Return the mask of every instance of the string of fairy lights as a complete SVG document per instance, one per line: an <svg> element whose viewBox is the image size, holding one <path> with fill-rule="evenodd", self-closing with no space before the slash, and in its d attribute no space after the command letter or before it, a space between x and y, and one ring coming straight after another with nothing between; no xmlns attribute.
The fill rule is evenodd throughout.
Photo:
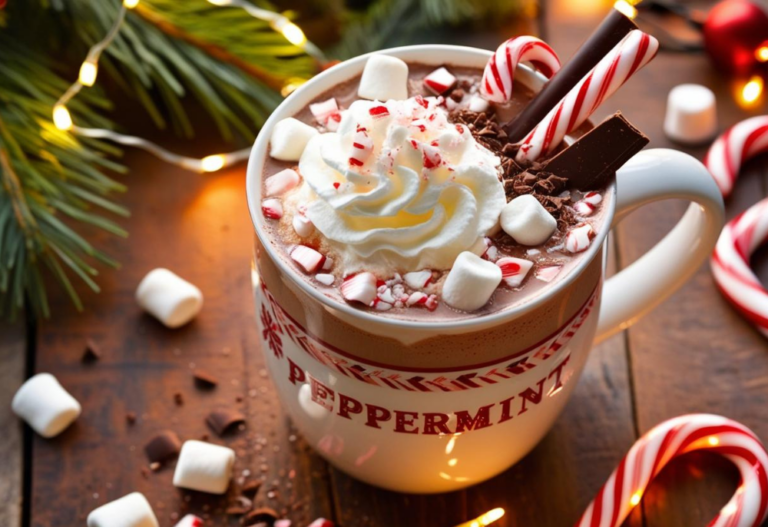
<svg viewBox="0 0 768 527"><path fill-rule="evenodd" d="M66 105L85 87L91 87L95 84L98 74L98 63L101 55L117 36L124 22L127 11L137 7L141 0L123 0L117 17L113 25L103 39L91 47L79 71L78 79L63 94L54 105L52 115L54 124L59 130L66 131L85 137L103 139L127 146L139 148L149 152L167 162L195 172L213 172L247 159L251 148L197 158L176 154L148 140L139 137L123 134L106 129L88 128L76 126ZM319 48L307 39L303 31L295 24L282 14L259 8L244 0L207 0L211 4L217 6L239 7L255 18L267 22L273 30L282 34L288 42L298 47L322 64L326 63L327 59ZM295 79L290 79L282 91L282 95L287 95L299 85Z"/></svg>

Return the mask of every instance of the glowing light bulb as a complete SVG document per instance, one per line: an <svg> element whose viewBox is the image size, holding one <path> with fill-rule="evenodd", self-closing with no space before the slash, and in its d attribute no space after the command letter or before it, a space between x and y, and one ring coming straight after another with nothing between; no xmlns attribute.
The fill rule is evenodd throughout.
<svg viewBox="0 0 768 527"><path fill-rule="evenodd" d="M201 160L201 166L203 171L208 172L214 172L219 170L225 166L225 157L222 155L216 154L218 155L211 155L206 157Z"/></svg>
<svg viewBox="0 0 768 527"><path fill-rule="evenodd" d="M719 445L720 441L718 437L714 436L710 436L708 439L708 444L713 447Z"/></svg>
<svg viewBox="0 0 768 527"><path fill-rule="evenodd" d="M281 89L281 96L286 97L292 93L307 81L301 78L295 77L297 78L289 78L286 82Z"/></svg>
<svg viewBox="0 0 768 527"><path fill-rule="evenodd" d="M128 9L132 9L136 7L139 3L140 0L123 0L123 6Z"/></svg>
<svg viewBox="0 0 768 527"><path fill-rule="evenodd" d="M768 43L765 43L759 47L755 52L755 56L758 61L763 62L768 62Z"/></svg>
<svg viewBox="0 0 768 527"><path fill-rule="evenodd" d="M66 131L72 128L73 124L70 113L65 106L61 104L54 106L53 113L53 121L55 126L60 130Z"/></svg>
<svg viewBox="0 0 768 527"><path fill-rule="evenodd" d="M742 106L748 106L752 105L758 101L763 91L764 85L763 79L759 76L754 76L742 86L738 95Z"/></svg>
<svg viewBox="0 0 768 527"><path fill-rule="evenodd" d="M614 5L614 9L615 9L630 19L636 18L637 14L637 9L629 2L625 0L618 0Z"/></svg>
<svg viewBox="0 0 768 527"><path fill-rule="evenodd" d="M304 45L307 41L306 37L303 31L295 24L282 17L281 17L272 22L272 28L281 33L290 43L300 47Z"/></svg>
<svg viewBox="0 0 768 527"><path fill-rule="evenodd" d="M219 6L226 6L232 4L231 0L208 0L208 2L214 5Z"/></svg>
<svg viewBox="0 0 768 527"><path fill-rule="evenodd" d="M641 500L642 496L642 491L637 491L631 496L630 501L631 506L635 506L639 504Z"/></svg>
<svg viewBox="0 0 768 527"><path fill-rule="evenodd" d="M86 60L81 66L78 79L81 84L89 87L93 86L96 80L98 71L98 64L94 61Z"/></svg>

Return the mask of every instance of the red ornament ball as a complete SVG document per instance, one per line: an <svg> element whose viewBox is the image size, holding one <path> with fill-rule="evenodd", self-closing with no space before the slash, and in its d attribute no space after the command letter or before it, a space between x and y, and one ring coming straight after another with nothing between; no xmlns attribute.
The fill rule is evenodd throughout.
<svg viewBox="0 0 768 527"><path fill-rule="evenodd" d="M707 17L703 29L705 48L717 69L729 75L743 77L754 73L757 62L756 51L763 46L768 46L768 15L761 7L747 0L725 0L712 8Z"/></svg>

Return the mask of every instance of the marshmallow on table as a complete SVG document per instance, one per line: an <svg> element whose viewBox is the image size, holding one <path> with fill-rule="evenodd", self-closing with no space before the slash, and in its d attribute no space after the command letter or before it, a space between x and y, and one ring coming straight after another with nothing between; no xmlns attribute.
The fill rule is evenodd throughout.
<svg viewBox="0 0 768 527"><path fill-rule="evenodd" d="M319 134L317 129L291 117L283 119L276 124L273 129L270 140L270 156L275 159L285 161L298 161L300 158L308 142L315 136Z"/></svg>
<svg viewBox="0 0 768 527"><path fill-rule="evenodd" d="M364 99L386 101L391 99L398 100L404 100L408 98L408 65L400 59L390 56L377 54L370 57L367 61L362 74L358 91L358 96Z"/></svg>
<svg viewBox="0 0 768 527"><path fill-rule="evenodd" d="M88 515L87 522L87 527L159 527L158 522L150 505L142 493L134 492L112 502L106 504L94 510Z"/></svg>
<svg viewBox="0 0 768 527"><path fill-rule="evenodd" d="M203 297L201 292L197 287L181 278L169 270L159 268L151 271L146 275L137 288L136 297L138 304L146 311L152 315L169 328L177 328L191 321L201 310L203 303Z"/></svg>
<svg viewBox="0 0 768 527"><path fill-rule="evenodd" d="M523 195L515 198L504 206L501 213L500 220L502 229L520 244L529 246L538 245L547 241L554 232L557 226L557 221L540 203L533 195Z"/></svg>
<svg viewBox="0 0 768 527"><path fill-rule="evenodd" d="M716 102L714 93L709 89L703 86L695 84L684 84L676 86L669 92L664 125L665 134L671 139L680 143L697 144L707 141L713 137L717 131Z"/></svg>
<svg viewBox="0 0 768 527"><path fill-rule="evenodd" d="M230 482L236 452L229 448L195 440L188 440L183 445L179 456L173 479L174 486L214 494L222 494L226 492Z"/></svg>
<svg viewBox="0 0 768 527"><path fill-rule="evenodd" d="M465 251L460 254L455 261L443 285L442 292L443 300L452 307L466 311L473 311L480 308L486 304L502 279L502 270L495 264L479 257L471 252Z"/></svg>
<svg viewBox="0 0 768 527"><path fill-rule="evenodd" d="M56 436L69 426L81 414L81 406L60 384L53 375L46 373L41 373L32 377L23 384L16 393L12 401L12 409L14 413L25 421L41 436L48 438Z"/></svg>

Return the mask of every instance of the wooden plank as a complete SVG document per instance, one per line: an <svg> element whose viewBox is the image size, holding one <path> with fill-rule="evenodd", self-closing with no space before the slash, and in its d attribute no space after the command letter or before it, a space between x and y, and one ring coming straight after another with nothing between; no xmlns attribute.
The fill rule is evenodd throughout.
<svg viewBox="0 0 768 527"><path fill-rule="evenodd" d="M418 496L384 492L358 482L332 468L332 475L340 522L346 526L386 526L393 525L450 526L468 520L496 507L503 507L508 514L497 524L501 527L516 525L558 526L574 524L625 451L631 446L635 437L634 432L624 336L618 335L594 349L572 399L553 429L533 452L511 469L491 480L462 492L432 496ZM550 2L547 7L550 42L556 49L567 50L564 55L570 54L604 14L604 9L576 21L569 15L564 14L560 2ZM472 45L491 49L509 35L531 33L518 27L518 31L481 38L473 37Z"/></svg>
<svg viewBox="0 0 768 527"><path fill-rule="evenodd" d="M768 398L768 356L764 339L747 325L724 301L715 289L708 265L704 265L683 289L631 329L629 335L638 428L642 433L665 419L690 412L719 413L742 421L763 437L768 437L768 425L762 417ZM735 107L726 81L713 71L704 56L662 54L648 68L642 71L609 102L610 107L621 107L631 120L651 137L651 147L673 147L703 158L707 147L687 148L668 142L661 129L668 90L681 82L693 82L710 86L718 95L719 119L723 128L748 115ZM669 466L646 494L643 502L647 526L705 525L725 503L735 489L738 474L726 462L712 455L695 455ZM641 209L620 227L620 259L623 266L631 263L664 235L681 216L687 204L679 202L663 202ZM745 173L728 205L729 218L766 194L759 174ZM749 172L759 171L756 164Z"/></svg>
<svg viewBox="0 0 768 527"><path fill-rule="evenodd" d="M0 525L11 527L20 527L22 518L23 442L23 424L10 410L11 401L15 393L24 381L26 364L26 329L23 319L12 325L0 322L0 430L4 431L0 435Z"/></svg>
<svg viewBox="0 0 768 527"><path fill-rule="evenodd" d="M123 263L119 271L105 271L99 279L103 293L85 295L86 310L78 315L58 291L51 300L55 319L40 325L37 354L37 370L52 372L83 405L83 414L76 424L54 440L33 439L31 522L32 527L69 527L82 524L91 509L136 490L147 495L163 527L171 526L178 515L189 511L216 518L216 525L239 525L239 518L222 513L233 500L240 480L264 479L256 501L285 512L298 526L331 514L326 464L310 452L290 427L280 409L258 343L250 282L252 228L245 204L244 165L215 175L197 175L165 164L146 154L133 151L125 158L132 171L125 181L131 187L124 200L133 213L124 223L131 234L127 241L96 234L97 243ZM151 474L142 447L158 431L171 428L184 440L209 436L212 442L229 445L236 450L235 483L225 499L182 491L172 486L173 464ZM202 313L193 323L179 330L168 330L140 310L132 297L141 278L154 267L167 267L200 287L206 299ZM246 429L219 439L205 426L204 417L217 406L238 407L247 417ZM205 134L195 142L170 145L195 156L227 148ZM202 367L220 379L219 386L210 392L195 389L190 369ZM86 338L92 338L103 350L103 358L94 365L83 365L80 360ZM139 416L132 427L125 419L130 411ZM184 398L181 407L173 401L177 392ZM157 138L168 145L168 137Z"/></svg>

